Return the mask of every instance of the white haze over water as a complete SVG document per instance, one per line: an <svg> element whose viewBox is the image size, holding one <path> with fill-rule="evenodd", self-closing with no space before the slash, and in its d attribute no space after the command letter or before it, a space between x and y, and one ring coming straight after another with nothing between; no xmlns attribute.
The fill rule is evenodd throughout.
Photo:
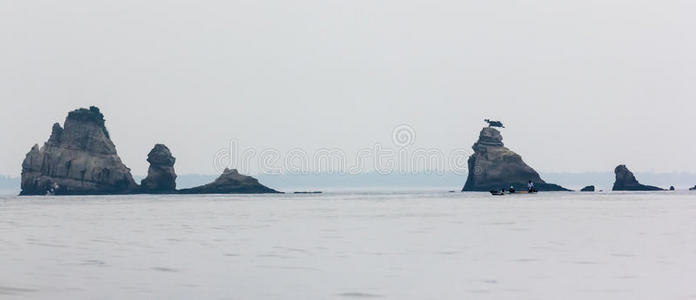
<svg viewBox="0 0 696 300"><path fill-rule="evenodd" d="M693 299L696 295L693 279L696 275L696 193L646 192L638 193L550 193L497 197L481 193L341 193L314 195L101 196L87 197L4 197L0 199L0 297L6 299L358 299L371 298L398 299Z"/></svg>
<svg viewBox="0 0 696 300"><path fill-rule="evenodd" d="M391 0L369 1L300 0L296 1L139 0L48 0L0 1L0 81L0 174L19 176L22 159L32 145L47 140L53 122L62 122L69 110L96 104L106 113L107 125L122 158L135 174L147 174L146 155L155 143L166 143L177 158L178 174L217 174L212 162L216 151L235 139L244 147L259 149L274 148L284 153L298 147L311 152L321 148L338 148L350 153L378 143L389 145L393 127L405 123L416 129L415 147L436 148L446 152L459 148L471 149L485 118L500 119L509 127L503 131L506 144L540 172L606 172L623 162L637 172L687 172L696 170L696 142L692 137L696 107L696 17L696 1L673 0L529 1Z"/></svg>

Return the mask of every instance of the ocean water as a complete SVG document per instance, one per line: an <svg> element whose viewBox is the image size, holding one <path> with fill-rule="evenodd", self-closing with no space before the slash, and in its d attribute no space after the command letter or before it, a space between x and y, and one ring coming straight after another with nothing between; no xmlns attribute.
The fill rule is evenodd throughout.
<svg viewBox="0 0 696 300"><path fill-rule="evenodd" d="M0 299L415 299L696 299L696 191L643 193L551 193L497 197L481 193L331 193L316 195L253 195L58 197L0 197Z"/></svg>

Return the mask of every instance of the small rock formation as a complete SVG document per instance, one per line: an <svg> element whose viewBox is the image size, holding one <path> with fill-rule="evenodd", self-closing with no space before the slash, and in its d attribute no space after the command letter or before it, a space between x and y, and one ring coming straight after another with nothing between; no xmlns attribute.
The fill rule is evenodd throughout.
<svg viewBox="0 0 696 300"><path fill-rule="evenodd" d="M696 190L696 184L695 186L689 189L691 191L692 191Z"/></svg>
<svg viewBox="0 0 696 300"><path fill-rule="evenodd" d="M147 160L150 164L147 177L141 181L141 191L145 193L174 193L176 190L176 176L174 168L175 161L176 161L168 147L162 144L156 144L153 149L149 152Z"/></svg>
<svg viewBox="0 0 696 300"><path fill-rule="evenodd" d="M62 128L58 123L53 124L52 133L48 141L41 147L34 145L22 163L21 195L43 195L50 193L61 195L108 194L121 194L133 192L137 187L128 168L124 165L119 157L106 129L103 115L96 106L88 109L80 108L69 113Z"/></svg>
<svg viewBox="0 0 696 300"><path fill-rule="evenodd" d="M236 169L228 169L226 168L221 176L218 177L214 182L204 185L192 188L179 190L179 193L186 194L226 194L237 193L241 194L254 193L281 193L259 183L258 180L252 177L239 174Z"/></svg>
<svg viewBox="0 0 696 300"><path fill-rule="evenodd" d="M542 180L537 172L526 164L519 155L504 146L500 132L496 129L491 127L486 127L481 130L479 139L473 146L474 154L469 157L468 164L469 172L467 180L462 191L486 191L506 189L513 185L516 190L527 190L527 181L531 180L534 184L536 189L540 191L569 191L558 185L546 183Z"/></svg>
<svg viewBox="0 0 696 300"><path fill-rule="evenodd" d="M620 165L615 168L615 172L616 180L613 186L613 191L658 191L663 189L658 187L640 184L637 180L632 172L624 165Z"/></svg>
<svg viewBox="0 0 696 300"><path fill-rule="evenodd" d="M593 192L595 191L595 187L594 185L590 185L585 187L580 190L582 192Z"/></svg>
<svg viewBox="0 0 696 300"><path fill-rule="evenodd" d="M675 187L674 186L670 186L669 190L671 191L675 191Z"/></svg>

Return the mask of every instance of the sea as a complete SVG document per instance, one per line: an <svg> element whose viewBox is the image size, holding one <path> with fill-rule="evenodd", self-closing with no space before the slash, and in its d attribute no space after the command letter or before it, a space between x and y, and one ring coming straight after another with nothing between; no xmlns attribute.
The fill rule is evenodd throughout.
<svg viewBox="0 0 696 300"><path fill-rule="evenodd" d="M164 195L45 197L0 196L0 299L344 299L672 299L696 299L696 192L608 192L598 193L563 192L494 196L489 194L430 191L388 192L350 192L314 194L245 195Z"/></svg>

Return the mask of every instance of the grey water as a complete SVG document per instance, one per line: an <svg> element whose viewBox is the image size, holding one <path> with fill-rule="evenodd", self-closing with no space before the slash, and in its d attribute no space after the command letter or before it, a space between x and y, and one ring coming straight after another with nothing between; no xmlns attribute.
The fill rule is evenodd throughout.
<svg viewBox="0 0 696 300"><path fill-rule="evenodd" d="M595 193L550 193L495 197L482 193L412 192L331 193L312 195L105 196L83 197L25 197L5 196L0 198L0 299L10 299L696 299L696 192Z"/></svg>

